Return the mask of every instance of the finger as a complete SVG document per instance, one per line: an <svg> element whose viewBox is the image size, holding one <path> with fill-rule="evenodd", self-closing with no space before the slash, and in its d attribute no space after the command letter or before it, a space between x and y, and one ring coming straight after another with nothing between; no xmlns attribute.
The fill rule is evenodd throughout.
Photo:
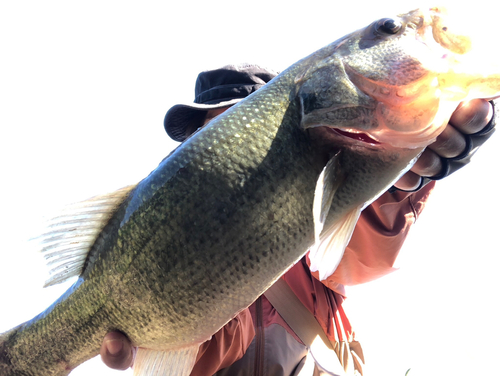
<svg viewBox="0 0 500 376"><path fill-rule="evenodd" d="M100 352L102 360L109 368L120 370L124 370L132 366L134 357L133 348L128 338L123 334L119 332L110 332L104 337Z"/></svg>
<svg viewBox="0 0 500 376"><path fill-rule="evenodd" d="M486 100L478 99L467 102L461 103L450 119L450 124L446 127L444 132L424 151L410 171L401 177L399 181L394 184L395 187L406 191L411 191L417 189L421 182L420 177L436 177L441 175L443 171L443 166L441 158L452 158L462 155L468 146L465 134L474 134L484 129L491 120L493 113L493 106Z"/></svg>
<svg viewBox="0 0 500 376"><path fill-rule="evenodd" d="M457 156L461 154L466 149L467 145L465 137L457 130L452 126L448 125L444 130L437 138L435 142L431 144L428 148L432 150L437 154L445 158L452 158Z"/></svg>
<svg viewBox="0 0 500 376"><path fill-rule="evenodd" d="M426 148L422 154L413 166L410 171L418 175L428 177L432 177L437 175L441 173L443 167L442 165L441 158L435 152L428 148Z"/></svg>
<svg viewBox="0 0 500 376"><path fill-rule="evenodd" d="M409 171L399 179L394 185L397 188L403 191L407 191L410 192L416 190L420 185L421 180L421 176L420 176L416 174L411 171Z"/></svg>
<svg viewBox="0 0 500 376"><path fill-rule="evenodd" d="M432 177L441 173L443 167L442 165L441 158L433 151L427 148L418 159L410 170L397 181L394 185L395 187L404 191L412 191L418 188L420 184L422 176L427 177Z"/></svg>
<svg viewBox="0 0 500 376"><path fill-rule="evenodd" d="M484 128L490 121L493 115L493 107L488 101L481 99L476 99L468 102L462 102L450 118L450 124L451 124L460 131L465 134L473 134L478 132Z"/></svg>

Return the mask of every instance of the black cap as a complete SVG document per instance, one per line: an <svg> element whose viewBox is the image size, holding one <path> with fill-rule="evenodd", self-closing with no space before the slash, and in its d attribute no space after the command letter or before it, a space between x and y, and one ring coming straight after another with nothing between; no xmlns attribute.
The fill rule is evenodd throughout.
<svg viewBox="0 0 500 376"><path fill-rule="evenodd" d="M170 108L167 113L164 120L164 126L167 133L174 141L183 141L186 137L186 129L193 124L195 129L201 126L209 110L233 105L250 94L256 91L263 86L279 73L271 71L256 65L248 64L242 64L240 65L227 65L218 69L205 71L200 73L197 78L195 88L195 99L193 104L182 104L176 105Z"/></svg>

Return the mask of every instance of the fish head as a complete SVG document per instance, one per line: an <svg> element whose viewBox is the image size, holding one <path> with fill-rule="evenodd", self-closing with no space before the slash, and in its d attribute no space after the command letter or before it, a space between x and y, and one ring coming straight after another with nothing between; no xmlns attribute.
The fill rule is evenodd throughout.
<svg viewBox="0 0 500 376"><path fill-rule="evenodd" d="M477 48L485 38L474 37L474 27L456 12L443 7L431 7L377 20L366 27L348 35L310 56L309 67L295 76L296 83L300 85L299 94L302 105L304 129L325 126L343 135L365 141L373 145L387 145L398 148L421 148L431 144L445 128L452 113L461 101L477 98L492 98L500 95L500 64L494 65L485 58L485 48Z"/></svg>

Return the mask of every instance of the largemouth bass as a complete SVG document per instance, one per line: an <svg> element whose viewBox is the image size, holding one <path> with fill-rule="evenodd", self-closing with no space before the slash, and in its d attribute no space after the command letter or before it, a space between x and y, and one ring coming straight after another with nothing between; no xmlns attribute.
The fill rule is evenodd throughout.
<svg viewBox="0 0 500 376"><path fill-rule="evenodd" d="M75 274L81 277L54 305L32 320L0 336L0 375L65 375L83 361L97 355L104 334L113 329L126 333L135 345L165 354L166 362L183 361L170 374L188 374L199 345L254 300L310 248L314 268L324 277L330 274L337 265L361 210L389 187L441 131L459 100L496 96L500 90L499 74L484 77L473 71L457 71L462 56L468 55L467 39L446 29L446 16L438 9L411 12L394 19L380 20L341 39L293 65L265 87L225 113L179 147L138 185L76 205L67 214L55 219L48 233L42 237L49 261L55 260L53 284Z"/></svg>

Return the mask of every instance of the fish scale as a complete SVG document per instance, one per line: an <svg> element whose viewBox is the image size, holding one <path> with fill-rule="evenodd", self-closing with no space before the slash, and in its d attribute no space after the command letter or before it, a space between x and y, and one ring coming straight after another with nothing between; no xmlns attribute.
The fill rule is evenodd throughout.
<svg viewBox="0 0 500 376"><path fill-rule="evenodd" d="M243 309L248 306L309 250L312 270L318 270L322 280L332 274L341 258L361 211L387 189L410 168L425 146L436 138L459 101L471 97L445 96L458 74L452 72L439 81L440 73L420 63L420 59L440 61L436 66L443 67L443 54L431 47L443 39L449 44L464 38L432 38L444 32L441 10L433 8L399 16L401 34L388 35L377 28L378 22L346 36L293 65L262 88L226 111L192 136L161 162L151 174L135 186L76 205L74 219L69 212L53 223L53 239L50 231L41 237L47 246L46 257L54 264L55 282L79 274L79 280L50 307L38 316L0 336L0 374L7 376L61 376L98 353L105 334L116 329L125 333L139 350L135 367L137 372L183 376L189 374L199 346ZM476 95L500 92L499 71L488 80L465 73L463 94L471 87ZM84 261L65 262L73 256L67 240L63 232L65 222L78 234L78 228L86 229L75 243L92 244ZM421 107L431 102L440 104L427 108ZM457 46L449 45L452 58Z"/></svg>

